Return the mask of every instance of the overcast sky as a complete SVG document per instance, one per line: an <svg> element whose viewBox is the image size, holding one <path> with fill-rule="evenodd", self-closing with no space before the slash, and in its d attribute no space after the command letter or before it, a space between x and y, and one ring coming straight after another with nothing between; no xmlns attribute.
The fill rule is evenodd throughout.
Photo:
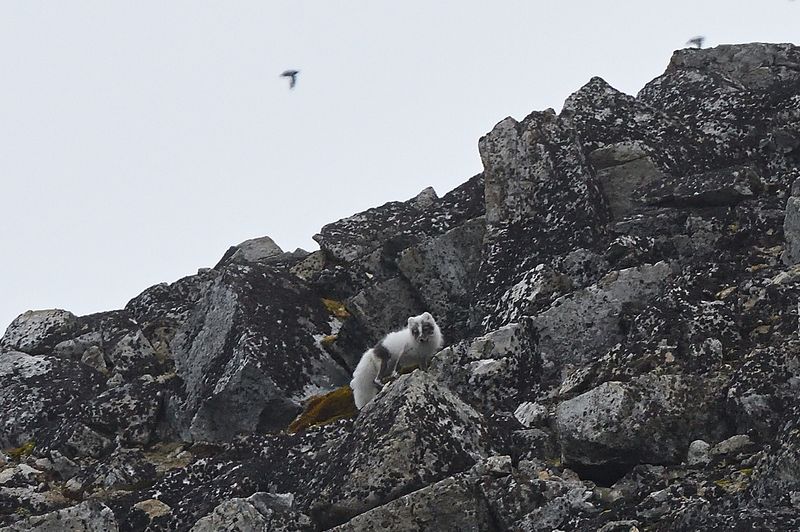
<svg viewBox="0 0 800 532"><path fill-rule="evenodd" d="M522 118L533 110L560 109L565 98L596 74L630 95L664 70L672 52L697 35L706 35L706 45L755 41L799 42L800 3L788 0L598 1L365 0L153 1L0 1L0 331L24 309L65 308L79 314L119 308L151 284L174 280L214 264L230 245L268 234L284 249L317 249L310 237L326 223L388 201L408 199L430 184L442 195L481 170L477 139L507 115ZM291 67L301 70L295 90L278 74Z"/></svg>

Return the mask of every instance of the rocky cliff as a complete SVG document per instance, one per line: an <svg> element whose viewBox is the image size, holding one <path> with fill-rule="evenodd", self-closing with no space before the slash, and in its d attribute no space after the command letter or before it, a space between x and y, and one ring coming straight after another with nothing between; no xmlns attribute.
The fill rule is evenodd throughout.
<svg viewBox="0 0 800 532"><path fill-rule="evenodd" d="M321 251L284 253L267 237L232 246L216 266L168 285L150 287L119 310L81 317L60 309L25 312L10 325L0 343L0 530L367 530L603 530L800 530L800 341L797 328L800 293L800 48L787 44L749 44L676 52L665 72L633 98L594 78L568 98L560 115L550 110L499 122L479 143L484 171L441 198L430 188L411 200L383 205L327 225L315 236ZM417 370L395 379L355 417L345 385L363 349L422 310L434 313L447 340L428 372Z"/></svg>

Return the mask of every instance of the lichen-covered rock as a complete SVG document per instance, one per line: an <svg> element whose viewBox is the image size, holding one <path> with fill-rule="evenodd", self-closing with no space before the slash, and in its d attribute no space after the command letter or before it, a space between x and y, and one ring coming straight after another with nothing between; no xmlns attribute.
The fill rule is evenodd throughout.
<svg viewBox="0 0 800 532"><path fill-rule="evenodd" d="M531 270L522 275L519 281L505 291L498 300L492 312L493 320L502 323L514 323L526 316L534 315L539 311L548 307L554 300L570 291L573 284L569 276L544 264L539 264Z"/></svg>
<svg viewBox="0 0 800 532"><path fill-rule="evenodd" d="M232 246L216 266L169 284L150 287L119 310L78 317L59 310L29 312L17 318L0 342L0 475L0 529L83 530L199 530L447 529L584 531L800 530L800 456L798 396L800 389L800 251L800 47L755 43L676 52L666 72L633 97L594 77L567 100L560 115L550 110L500 122L478 144L485 171L440 199L430 187L408 202L393 202L327 225L319 233L320 251L283 253L267 236ZM355 417L345 382L365 348L426 309L435 315L450 345L437 354L428 373L417 371L386 383L382 392ZM285 430L304 404L309 410Z"/></svg>
<svg viewBox="0 0 800 532"><path fill-rule="evenodd" d="M324 480L315 504L314 515L323 512L333 520L330 525L341 523L353 516L448 476L468 469L479 459L488 454L488 437L482 416L438 383L426 373L419 370L401 377L389 385L372 401L360 411L352 432L339 445L338 459L332 459L318 480Z"/></svg>
<svg viewBox="0 0 800 532"><path fill-rule="evenodd" d="M752 198L760 187L760 175L751 167L743 166L710 171L676 178L665 178L647 187L641 186L636 192L644 195L644 201L653 205L671 205L679 207L698 206L698 207L713 206L735 205L747 199Z"/></svg>
<svg viewBox="0 0 800 532"><path fill-rule="evenodd" d="M670 265L664 262L610 273L596 284L584 290L574 292L556 300L550 308L533 318L532 323L538 333L537 349L542 361L543 378L561 380L565 375L561 374L567 366L579 366L590 362L622 339L624 330L620 323L625 313L637 308L642 308L661 294L671 273Z"/></svg>
<svg viewBox="0 0 800 532"><path fill-rule="evenodd" d="M404 202L391 202L327 225L313 238L320 244L320 248L338 260L351 262L377 249L391 241L404 241L409 245L423 238L441 234L483 214L484 210L483 195L483 176L479 174L441 198L434 199L428 191L419 202L417 198ZM403 245L400 250L408 246Z"/></svg>
<svg viewBox="0 0 800 532"><path fill-rule="evenodd" d="M754 479L751 488L751 492L759 501L776 503L785 506L794 506L796 511L800 489L800 424L797 419L800 408L796 401L788 412L787 421L778 434L771 449L758 462L753 472Z"/></svg>
<svg viewBox="0 0 800 532"><path fill-rule="evenodd" d="M520 404L518 397L531 395L540 378L541 364L535 352L535 332L529 319L518 323L510 324L483 336L448 347L435 356L432 363L431 374L454 391L468 404L479 405L487 413Z"/></svg>
<svg viewBox="0 0 800 532"><path fill-rule="evenodd" d="M118 448L103 460L85 467L80 473L71 479L75 486L80 486L81 491L88 493L101 489L120 488L125 489L154 481L156 476L156 469L154 465L147 461L141 451L134 449Z"/></svg>
<svg viewBox="0 0 800 532"><path fill-rule="evenodd" d="M469 308L480 264L485 225L484 217L479 217L440 235L408 248L401 253L398 268L402 274L409 282L423 302L425 309L433 313L447 338L462 337L468 328Z"/></svg>
<svg viewBox="0 0 800 532"><path fill-rule="evenodd" d="M783 228L786 242L786 247L782 257L785 264L790 265L800 263L800 180L796 180L792 186L792 195L787 199L785 216Z"/></svg>
<svg viewBox="0 0 800 532"><path fill-rule="evenodd" d="M184 438L196 440L228 440L238 433L285 427L298 412L302 401L311 395L344 383L348 376L319 344L319 339L332 333L328 315L320 299L316 297L293 276L264 266L230 264L218 275L192 313L191 317L177 332L171 346L178 376L182 379L187 393L179 414L180 432Z"/></svg>
<svg viewBox="0 0 800 532"><path fill-rule="evenodd" d="M731 383L727 391L727 410L739 432L753 434L762 441L770 442L780 430L785 420L787 407L800 392L800 356L800 345L795 341L787 342L780 346L760 348L746 354L737 370L731 378Z"/></svg>
<svg viewBox="0 0 800 532"><path fill-rule="evenodd" d="M126 304L125 310L139 325L155 351L157 357L161 360L169 361L173 358L170 348L170 344L178 328L186 323L192 311L202 296L219 273L215 270L209 270L201 273L183 278L171 284L162 283L149 288Z"/></svg>
<svg viewBox="0 0 800 532"><path fill-rule="evenodd" d="M163 395L171 389L175 393L174 378L154 378L146 375L132 382L109 389L83 404L78 413L79 418L118 436L120 443L146 446L151 441L162 419L160 415L165 403Z"/></svg>
<svg viewBox="0 0 800 532"><path fill-rule="evenodd" d="M68 337L75 327L77 319L71 312L59 309L28 311L18 317L11 323L0 341L0 351L19 351L34 355L46 354L58 343Z"/></svg>
<svg viewBox="0 0 800 532"><path fill-rule="evenodd" d="M368 532L418 530L430 530L460 532L494 530L494 520L486 500L468 479L448 478L404 496L384 505L361 514L344 524L331 529L337 532Z"/></svg>
<svg viewBox="0 0 800 532"><path fill-rule="evenodd" d="M486 315L503 292L518 282L521 275L542 263L580 247L590 248L597 242L608 219L608 211L594 175L586 163L574 130L551 111L532 113L521 122L508 118L497 124L492 131L480 140L479 147L484 167L487 229L483 260L477 289L480 299L475 306L475 320L486 321L484 325L489 330L502 325Z"/></svg>
<svg viewBox="0 0 800 532"><path fill-rule="evenodd" d="M77 402L97 394L103 387L103 377L94 370L78 362L47 356L34 356L20 352L7 352L0 354L0 403L3 407L0 411L0 448L7 448L21 445L30 440L35 440L38 434L58 424L62 415Z"/></svg>
<svg viewBox="0 0 800 532"><path fill-rule="evenodd" d="M556 410L556 422L562 453L567 463L578 466L626 466L638 463L677 463L684 457L690 442L697 439L718 440L726 428L720 414L722 400L719 391L710 393L715 387L704 380L689 376L665 375L639 377L627 383L607 382L583 394L559 404Z"/></svg>
<svg viewBox="0 0 800 532"><path fill-rule="evenodd" d="M703 138L696 136L689 138L690 129L678 118L671 116L641 100L620 92L598 77L594 77L566 100L561 115L578 133L581 146L594 167L602 184L602 190L616 219L643 203L634 193L637 187L657 182L666 175L682 175L685 161L694 159L703 148Z"/></svg>
<svg viewBox="0 0 800 532"><path fill-rule="evenodd" d="M284 495L258 492L245 499L239 498L232 498L218 505L211 514L197 521L190 532L256 532L268 530L278 532L296 532L313 530L310 518L293 510L293 497L289 494Z"/></svg>
<svg viewBox="0 0 800 532"><path fill-rule="evenodd" d="M798 54L796 46L788 44L751 43L744 45L726 45L700 50L680 50L675 52L665 73L646 85L638 95L638 99L670 115L682 119L693 136L701 138L706 149L698 159L686 161L701 171L727 167L749 158L756 159L763 157L760 144L768 137L774 117L793 105L793 98L797 95L800 78L797 74ZM785 187L792 183L775 176L767 176L767 182L773 181Z"/></svg>
<svg viewBox="0 0 800 532"><path fill-rule="evenodd" d="M38 516L29 517L9 526L0 528L0 532L58 532L67 531L82 532L115 532L119 530L117 523L111 510L105 505L98 501L89 500L73 506Z"/></svg>

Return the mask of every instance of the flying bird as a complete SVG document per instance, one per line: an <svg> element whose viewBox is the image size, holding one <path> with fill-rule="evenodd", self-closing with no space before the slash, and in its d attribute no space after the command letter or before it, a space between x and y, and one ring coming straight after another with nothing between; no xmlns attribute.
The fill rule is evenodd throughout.
<svg viewBox="0 0 800 532"><path fill-rule="evenodd" d="M705 38L704 36L698 36L691 39L685 44L690 45L691 45L698 49L701 49Z"/></svg>
<svg viewBox="0 0 800 532"><path fill-rule="evenodd" d="M289 86L291 90L295 87L297 79L297 74L299 74L299 70L286 70L279 76L290 78L290 84Z"/></svg>

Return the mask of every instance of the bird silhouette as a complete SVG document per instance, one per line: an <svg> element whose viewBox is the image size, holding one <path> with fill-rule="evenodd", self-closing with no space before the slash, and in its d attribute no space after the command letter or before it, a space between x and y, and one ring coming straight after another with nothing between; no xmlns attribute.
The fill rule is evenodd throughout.
<svg viewBox="0 0 800 532"><path fill-rule="evenodd" d="M299 74L299 70L286 70L279 76L290 78L290 84L289 86L291 90L295 87L297 79L297 74Z"/></svg>
<svg viewBox="0 0 800 532"><path fill-rule="evenodd" d="M704 40L704 36L697 36L687 41L686 45L691 45L698 49L701 49L703 45Z"/></svg>

